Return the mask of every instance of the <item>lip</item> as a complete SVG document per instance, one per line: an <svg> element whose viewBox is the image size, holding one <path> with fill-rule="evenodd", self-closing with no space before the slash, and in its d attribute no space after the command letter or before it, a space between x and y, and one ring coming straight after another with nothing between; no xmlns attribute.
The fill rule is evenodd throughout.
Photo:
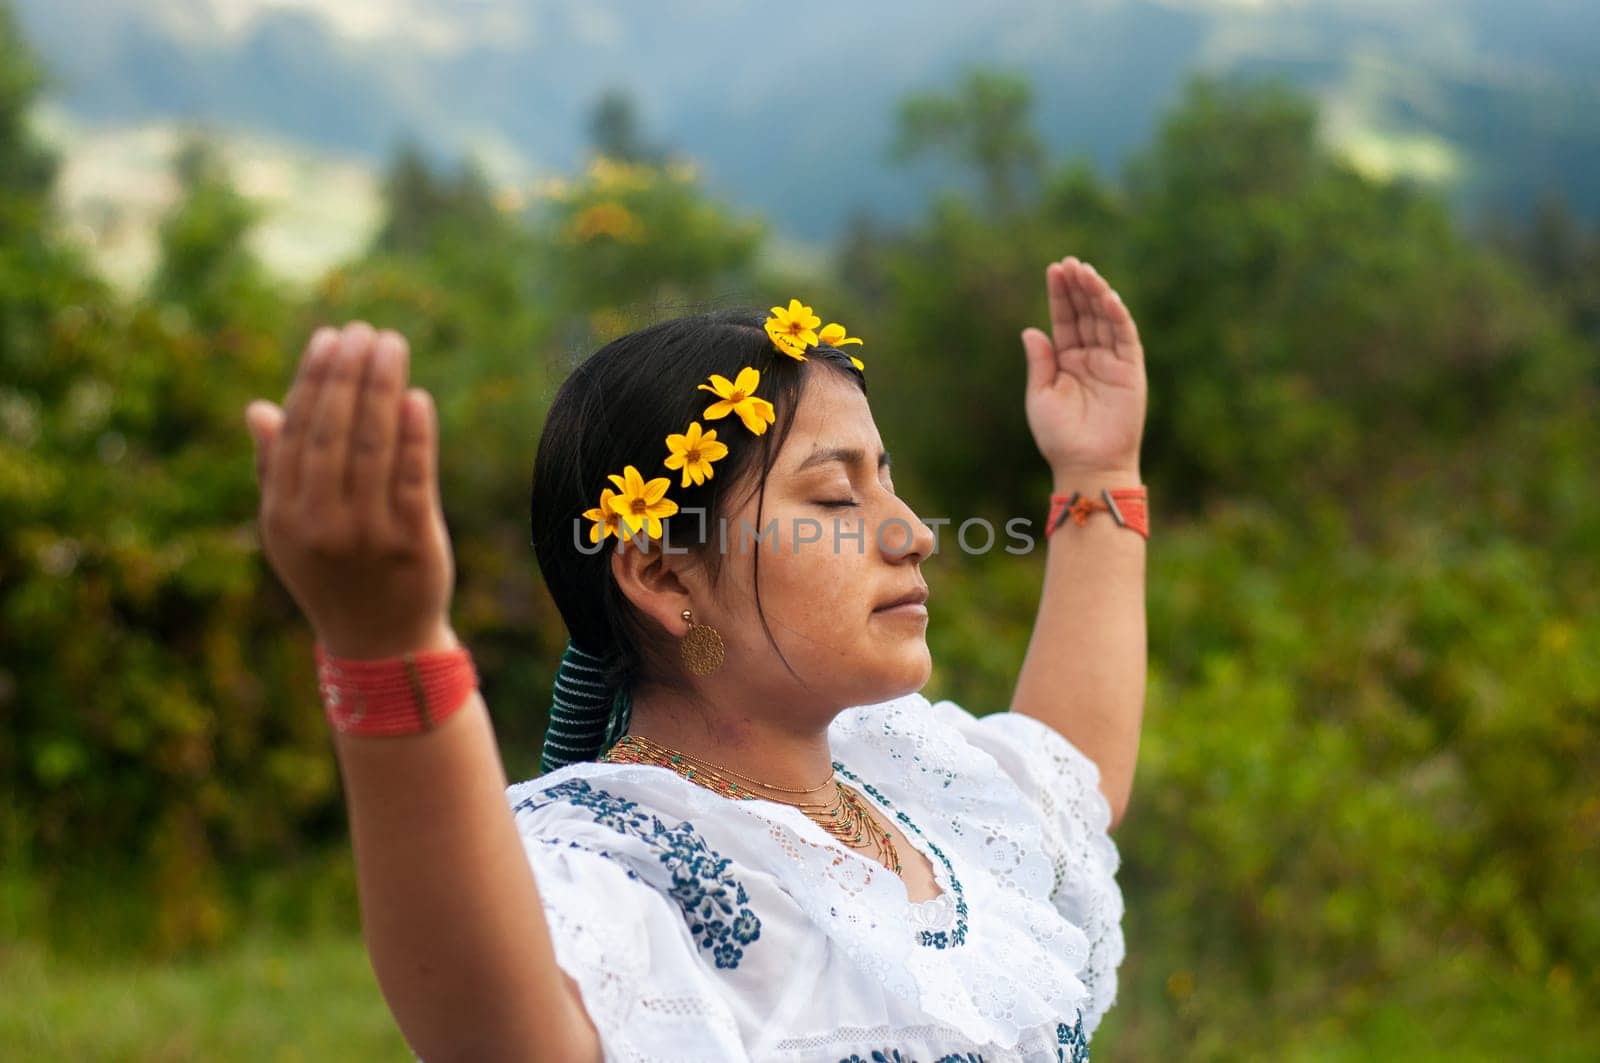
<svg viewBox="0 0 1600 1063"><path fill-rule="evenodd" d="M926 614L927 610L925 604L929 596L928 588L924 587L919 587L895 599L885 603L874 609L873 613L901 612Z"/></svg>

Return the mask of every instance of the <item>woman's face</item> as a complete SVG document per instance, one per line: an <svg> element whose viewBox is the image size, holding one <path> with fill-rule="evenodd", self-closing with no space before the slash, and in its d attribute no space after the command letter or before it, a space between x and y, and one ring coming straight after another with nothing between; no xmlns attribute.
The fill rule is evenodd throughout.
<svg viewBox="0 0 1600 1063"><path fill-rule="evenodd" d="M743 704L799 707L801 727L823 726L843 708L878 702L920 689L930 677L931 659L925 637L928 613L921 604L885 610L884 605L927 588L919 564L934 548L933 532L895 492L882 442L863 392L843 375L820 365L810 366L792 428L769 473L759 523L756 512L758 491L725 517L727 547L719 582L685 578L695 622L716 626L726 646L725 664L712 676L697 680L716 700L752 698ZM764 632L753 593L757 578L766 622L783 654L804 684L786 669ZM681 635L686 626L677 617L669 631ZM743 430L730 418L730 435L739 436ZM719 529L708 529L715 544Z"/></svg>

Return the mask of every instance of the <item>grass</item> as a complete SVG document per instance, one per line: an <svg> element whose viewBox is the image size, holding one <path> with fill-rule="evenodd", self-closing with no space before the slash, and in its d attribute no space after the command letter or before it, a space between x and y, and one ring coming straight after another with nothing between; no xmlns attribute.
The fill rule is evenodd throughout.
<svg viewBox="0 0 1600 1063"><path fill-rule="evenodd" d="M1575 983L1573 972L1563 967L1544 977L1504 969L1472 957L1440 959L1386 984L1357 990L1329 987L1325 1000L1293 1010L1282 999L1252 998L1242 984L1226 987L1210 983L1202 1003L1191 982L1176 994L1167 975L1187 965L1184 954L1160 955L1161 945L1131 952L1122 967L1117 1001L1094 1036L1091 1055L1099 1063L1171 1060L1198 1063L1364 1063L1375 1060L1426 1063L1526 1060L1541 1063L1589 1063L1597 1058L1593 1047L1600 1042L1600 1017Z"/></svg>
<svg viewBox="0 0 1600 1063"><path fill-rule="evenodd" d="M359 936L327 934L293 938L259 933L198 961L69 960L33 942L0 946L0 1058L21 1060L134 1061L233 1060L242 1061L355 1060L413 1061L384 1003Z"/></svg>

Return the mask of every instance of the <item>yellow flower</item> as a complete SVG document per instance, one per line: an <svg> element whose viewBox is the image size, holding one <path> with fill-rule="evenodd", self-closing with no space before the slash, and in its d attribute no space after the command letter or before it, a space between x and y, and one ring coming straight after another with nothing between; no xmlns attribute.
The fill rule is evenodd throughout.
<svg viewBox="0 0 1600 1063"><path fill-rule="evenodd" d="M615 493L609 487L602 490L598 506L585 511L582 516L595 522L590 531L590 543L598 543L609 535L616 534L620 537L617 525L619 515L612 509L611 501Z"/></svg>
<svg viewBox="0 0 1600 1063"><path fill-rule="evenodd" d="M692 481L698 486L713 475L711 463L726 456L729 451L727 445L717 440L715 430L703 432L699 421L691 422L686 434L670 434L665 439L670 452L663 464L669 469L682 469L682 487L688 487Z"/></svg>
<svg viewBox="0 0 1600 1063"><path fill-rule="evenodd" d="M737 413L747 428L756 435L763 434L768 424L775 422L775 412L770 402L752 394L759 385L759 372L753 367L747 366L741 369L735 381L731 382L721 374L710 374L710 385L702 383L696 388L717 394L720 400L705 409L702 416L709 420L726 417L730 412Z"/></svg>
<svg viewBox="0 0 1600 1063"><path fill-rule="evenodd" d="M619 488L620 494L609 499L612 510L619 516L631 535L637 535L642 527L646 528L651 541L661 539L662 519L678 512L678 503L664 497L670 483L670 478L658 477L646 482L632 464L625 466L624 475L609 474L609 479Z"/></svg>
<svg viewBox="0 0 1600 1063"><path fill-rule="evenodd" d="M792 298L787 309L776 305L771 308L771 315L765 322L766 330L776 346L784 353L799 360L805 360L804 350L819 343L815 329L822 321L814 314L811 307L801 304L799 300Z"/></svg>
<svg viewBox="0 0 1600 1063"><path fill-rule="evenodd" d="M860 338L848 337L846 327L837 323L830 323L820 331L820 342L837 348L844 345L853 344L864 344Z"/></svg>
<svg viewBox="0 0 1600 1063"><path fill-rule="evenodd" d="M864 373L864 363L857 357L851 354L850 359L856 369Z"/></svg>

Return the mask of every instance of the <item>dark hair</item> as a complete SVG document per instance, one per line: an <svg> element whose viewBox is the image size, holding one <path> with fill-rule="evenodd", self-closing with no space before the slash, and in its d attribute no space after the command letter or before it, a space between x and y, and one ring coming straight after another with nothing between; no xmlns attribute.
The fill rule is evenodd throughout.
<svg viewBox="0 0 1600 1063"><path fill-rule="evenodd" d="M685 687L658 636L653 636L612 578L610 556L618 540L608 536L604 549L592 549L583 512L596 506L609 477L632 463L646 480L663 475L673 478L668 493L681 510L663 521L663 533L674 550L682 548L718 582L722 561L716 531L719 518L739 508L752 493L759 492L756 525L759 529L767 476L789 432L807 372L820 365L848 375L866 393L865 379L845 354L827 345L808 348L804 363L779 352L764 329L765 313L735 309L692 314L653 325L610 341L579 364L565 380L552 401L536 454L531 495L531 540L546 585L567 626L573 646L609 661L604 679L608 695L630 690L642 680L681 690ZM760 372L759 396L774 404L775 422L758 438L734 415L708 422L702 413L717 397L696 387L715 373L733 380L745 365ZM666 435L683 432L696 419L730 447L704 484L681 487L680 471L663 468ZM769 641L777 648L756 592L756 606Z"/></svg>

